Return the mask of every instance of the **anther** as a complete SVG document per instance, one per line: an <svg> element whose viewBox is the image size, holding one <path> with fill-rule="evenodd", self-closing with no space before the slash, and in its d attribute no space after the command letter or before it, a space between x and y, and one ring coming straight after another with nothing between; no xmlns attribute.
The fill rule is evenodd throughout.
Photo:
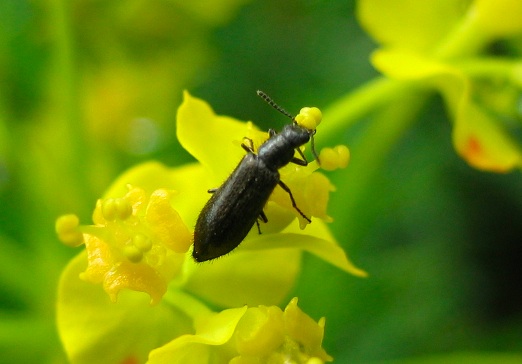
<svg viewBox="0 0 522 364"><path fill-rule="evenodd" d="M73 214L69 214L60 216L56 221L55 226L55 230L60 240L65 244L69 246L75 247L81 245L83 242L83 235L79 228L79 218Z"/></svg>

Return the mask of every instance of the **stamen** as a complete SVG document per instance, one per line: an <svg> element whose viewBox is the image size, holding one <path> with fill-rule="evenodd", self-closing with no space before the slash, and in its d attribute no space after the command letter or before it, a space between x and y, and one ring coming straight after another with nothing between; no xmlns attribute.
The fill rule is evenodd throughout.
<svg viewBox="0 0 522 364"><path fill-rule="evenodd" d="M150 251L152 248L152 240L146 236L142 234L137 234L133 237L132 241L133 245L142 252L144 253Z"/></svg>
<svg viewBox="0 0 522 364"><path fill-rule="evenodd" d="M133 245L129 245L124 248L123 253L127 259L133 263L140 263L143 258L143 252L139 250L140 249Z"/></svg>
<svg viewBox="0 0 522 364"><path fill-rule="evenodd" d="M107 221L114 221L117 219L124 220L128 218L128 217L132 215L132 207L125 199L121 198L107 198L102 203L102 213L104 217Z"/></svg>
<svg viewBox="0 0 522 364"><path fill-rule="evenodd" d="M60 240L65 244L72 247L76 247L80 245L84 242L82 233L79 228L79 219L77 215L71 214L60 216L56 221L55 226L55 230Z"/></svg>
<svg viewBox="0 0 522 364"><path fill-rule="evenodd" d="M348 165L350 157L350 153L348 148L344 145L340 145L333 148L323 148L320 153L319 157L321 161L321 168L328 171L332 171L340 168L344 168Z"/></svg>

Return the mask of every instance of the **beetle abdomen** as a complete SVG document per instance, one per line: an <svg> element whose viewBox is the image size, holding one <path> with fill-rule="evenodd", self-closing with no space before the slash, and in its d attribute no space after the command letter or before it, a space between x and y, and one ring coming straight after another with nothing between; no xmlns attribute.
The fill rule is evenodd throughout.
<svg viewBox="0 0 522 364"><path fill-rule="evenodd" d="M201 212L196 223L194 235L194 248L193 255L195 260L199 262L209 260L228 253L238 246L248 233L261 213L269 197L279 181L279 173L269 169L253 154L247 154L225 182L211 197Z"/></svg>

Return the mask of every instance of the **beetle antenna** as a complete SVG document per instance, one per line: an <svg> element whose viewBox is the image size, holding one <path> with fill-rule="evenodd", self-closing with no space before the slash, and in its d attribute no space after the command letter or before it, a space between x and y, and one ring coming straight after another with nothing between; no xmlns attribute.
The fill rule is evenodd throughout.
<svg viewBox="0 0 522 364"><path fill-rule="evenodd" d="M295 121L294 116L293 116L288 112L274 102L267 94L260 90L259 91L258 89L257 94L259 96L266 102L275 109L292 120Z"/></svg>

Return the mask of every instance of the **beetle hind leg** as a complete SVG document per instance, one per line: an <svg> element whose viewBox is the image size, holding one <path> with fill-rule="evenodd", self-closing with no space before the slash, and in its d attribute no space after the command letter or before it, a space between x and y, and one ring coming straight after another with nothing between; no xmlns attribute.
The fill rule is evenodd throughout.
<svg viewBox="0 0 522 364"><path fill-rule="evenodd" d="M268 221L268 220L264 211L261 211L257 219L256 218L256 223L259 235L263 234L262 233L260 227L259 219L260 220L264 222L262 223L267 223Z"/></svg>

